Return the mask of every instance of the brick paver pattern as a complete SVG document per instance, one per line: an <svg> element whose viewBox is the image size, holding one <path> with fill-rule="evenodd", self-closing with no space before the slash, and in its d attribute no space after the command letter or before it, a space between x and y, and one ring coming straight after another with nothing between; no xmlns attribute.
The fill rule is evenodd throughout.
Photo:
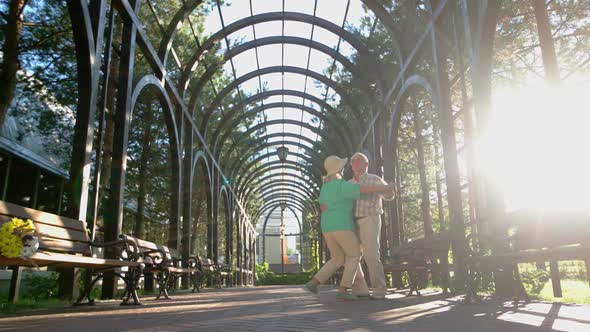
<svg viewBox="0 0 590 332"><path fill-rule="evenodd" d="M115 302L102 302L90 307L72 307L32 312L18 316L0 316L0 331L34 331L39 332L62 331L245 331L454 331L546 331L550 330L569 331L590 331L590 306L543 303L532 303L515 307L509 303L504 304L486 300L483 304L464 304L459 297L446 297L437 293L428 293L418 297L406 297L400 293L390 293L385 300L336 301L335 290L325 286L318 297L306 292L299 286L269 286L252 288L227 288L219 290L206 289L201 293L188 293L174 294L172 299L163 301L148 297L142 299L144 305L139 307L121 307Z"/></svg>

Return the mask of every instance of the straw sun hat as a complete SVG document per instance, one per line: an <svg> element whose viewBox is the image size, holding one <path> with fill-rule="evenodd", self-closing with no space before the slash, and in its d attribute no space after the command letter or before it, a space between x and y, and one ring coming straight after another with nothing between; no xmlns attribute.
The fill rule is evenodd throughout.
<svg viewBox="0 0 590 332"><path fill-rule="evenodd" d="M327 175L325 176L330 176L338 173L343 169L346 164L348 160L348 158L340 158L336 156L330 156L325 159L324 163L324 167L326 171Z"/></svg>

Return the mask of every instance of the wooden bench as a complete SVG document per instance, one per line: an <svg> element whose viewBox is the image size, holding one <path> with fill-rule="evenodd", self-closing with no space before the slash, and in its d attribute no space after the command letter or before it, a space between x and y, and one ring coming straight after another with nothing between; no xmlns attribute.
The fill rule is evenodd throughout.
<svg viewBox="0 0 590 332"><path fill-rule="evenodd" d="M224 264L219 264L215 263L212 259L208 258L203 258L199 257L199 267L202 272L199 280L199 284L203 283L204 278L210 276L212 280L214 287L221 288L225 280L226 285L231 285L231 273L228 266Z"/></svg>
<svg viewBox="0 0 590 332"><path fill-rule="evenodd" d="M479 234L481 246L486 251L498 246L506 248L493 253L478 253L466 259L472 270L480 271L495 272L502 270L511 272L512 292L516 300L522 297L528 302L528 297L521 282L517 263L541 263L550 262L550 273L555 297L561 297L561 286L557 261L568 260L582 260L586 262L586 267L590 267L590 213L564 212L556 212L544 213L539 210L526 209L507 213L500 229L503 229L502 234ZM470 293L474 294L476 285L472 280Z"/></svg>
<svg viewBox="0 0 590 332"><path fill-rule="evenodd" d="M127 295L121 304L131 304L128 300L133 299L134 306L140 304L136 291L138 282L144 267L139 261L139 256L135 255L136 249L133 244L123 240L107 243L95 243L90 240L85 222L27 208L0 200L0 225L16 217L24 220L29 219L34 222L39 240L39 250L29 259L0 257L0 266L7 266L14 267L11 283L12 301L17 301L21 267L87 268L91 273L91 281L85 285L83 293L75 303L80 304L86 297L90 305L95 301L91 297L91 291L94 285L103 277L103 272L112 271L125 282ZM100 247L110 250L117 254L117 259L98 258L93 256L92 249Z"/></svg>
<svg viewBox="0 0 590 332"><path fill-rule="evenodd" d="M198 276L202 273L198 268L198 262L197 258L190 258L186 260L182 260L178 251L169 247L129 236L124 234L122 237L129 242L135 243L142 258L141 260L145 265L144 274L154 274L157 283L159 287L159 293L156 299L160 299L163 294L165 299L169 299L169 292L175 288L177 280L183 275L187 275L193 287L193 292L198 289Z"/></svg>
<svg viewBox="0 0 590 332"><path fill-rule="evenodd" d="M423 280L429 271L433 276L436 272L440 277L443 293L447 294L449 287L449 275L448 254L450 247L450 235L448 231L444 231L427 238L415 240L394 248L391 256L385 258L384 269L385 273L392 272L400 272L407 271L409 274L410 290L407 296L411 296L415 290L417 295L421 295L419 289L426 285L426 280Z"/></svg>

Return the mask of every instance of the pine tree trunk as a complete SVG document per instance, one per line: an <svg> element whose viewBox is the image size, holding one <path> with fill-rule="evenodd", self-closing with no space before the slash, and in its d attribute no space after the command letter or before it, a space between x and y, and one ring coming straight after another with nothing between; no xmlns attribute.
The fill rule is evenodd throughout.
<svg viewBox="0 0 590 332"><path fill-rule="evenodd" d="M114 124L115 112L116 83L119 78L119 58L114 51L113 53L110 65L110 74L107 86L107 99L105 113L105 126L103 138L103 144L101 169L100 184L100 189L98 201L98 205L96 208L100 215L100 209L108 186L110 182L114 134L115 122ZM115 40L120 40L121 36L120 28L116 27Z"/></svg>
<svg viewBox="0 0 590 332"><path fill-rule="evenodd" d="M198 225L200 217L202 210L202 204L201 200L202 198L201 191L203 191L199 188L200 189L196 191L195 196L196 201L193 201L192 205L196 205L196 209L192 215L193 219L192 228L193 226L192 234L193 238L191 242L193 245L192 251L196 251L194 253L196 256L199 252L199 246L200 244L198 240Z"/></svg>
<svg viewBox="0 0 590 332"><path fill-rule="evenodd" d="M396 158L395 163L397 179L396 180L396 193L397 197L396 201L398 205L398 222L400 242L401 244L406 243L406 239L404 223L404 216L401 195L402 192L401 187L401 177L399 165L399 158Z"/></svg>
<svg viewBox="0 0 590 332"><path fill-rule="evenodd" d="M147 103L143 119L143 127L142 150L140 158L138 181L138 186L137 209L134 236L138 238L142 237L144 225L144 221L147 186L148 175L147 171L152 139L152 133L151 126L153 121L152 104L151 101Z"/></svg>
<svg viewBox="0 0 590 332"><path fill-rule="evenodd" d="M19 68L18 53L18 48L20 40L22 28L22 10L25 3L24 0L12 0L9 5L9 11L4 29L5 40L3 50L3 57L2 66L0 69L0 82L2 82L2 88L0 88L0 126L4 123L5 118L15 93L17 79L16 75Z"/></svg>
<svg viewBox="0 0 590 332"><path fill-rule="evenodd" d="M437 142L439 141L435 137L434 148L435 170L436 191L437 199L437 209L440 232L446 230L445 217L443 202L442 187L442 183L439 166L440 166L440 155Z"/></svg>
<svg viewBox="0 0 590 332"><path fill-rule="evenodd" d="M413 117L414 122L415 140L417 155L417 165L419 173L421 192L421 215L424 227L424 233L426 238L433 236L432 219L430 208L430 191L427 179L424 151L424 139L422 135L422 129L423 125L416 102L414 102Z"/></svg>
<svg viewBox="0 0 590 332"><path fill-rule="evenodd" d="M560 76L558 63L555 49L554 42L547 10L547 7L544 0L532 0L532 7L533 7L536 20L538 33L546 79L549 84L556 85L560 84ZM537 270L538 269L546 270L546 264L542 261L536 262L536 263ZM553 260L551 263L556 264Z"/></svg>
<svg viewBox="0 0 590 332"><path fill-rule="evenodd" d="M559 68L556 55L552 33L545 0L532 0L532 7L533 7L536 20L542 57L547 81L552 84L558 84L560 80Z"/></svg>

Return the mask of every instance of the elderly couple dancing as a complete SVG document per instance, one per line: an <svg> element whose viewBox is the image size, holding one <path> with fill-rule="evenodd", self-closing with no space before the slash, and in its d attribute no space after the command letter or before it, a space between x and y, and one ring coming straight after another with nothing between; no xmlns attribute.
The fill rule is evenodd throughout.
<svg viewBox="0 0 590 332"><path fill-rule="evenodd" d="M330 252L330 259L314 276L305 286L308 291L317 294L319 285L328 280L340 267L344 265L344 270L336 298L342 300L356 300L362 298L384 299L386 294L386 287L384 271L380 256L380 239L381 223L380 216L383 212L381 199L392 200L394 196L393 185L389 185L380 177L367 172L369 164L368 158L363 153L355 153L350 160L354 176L349 182L342 179L342 172L347 161L336 156L330 156L323 162L327 174L320 192L319 200L322 212L321 221L321 228L325 242ZM371 285L373 289L371 294L367 284L360 264L361 254L367 264ZM348 294L349 288L353 290Z"/></svg>

